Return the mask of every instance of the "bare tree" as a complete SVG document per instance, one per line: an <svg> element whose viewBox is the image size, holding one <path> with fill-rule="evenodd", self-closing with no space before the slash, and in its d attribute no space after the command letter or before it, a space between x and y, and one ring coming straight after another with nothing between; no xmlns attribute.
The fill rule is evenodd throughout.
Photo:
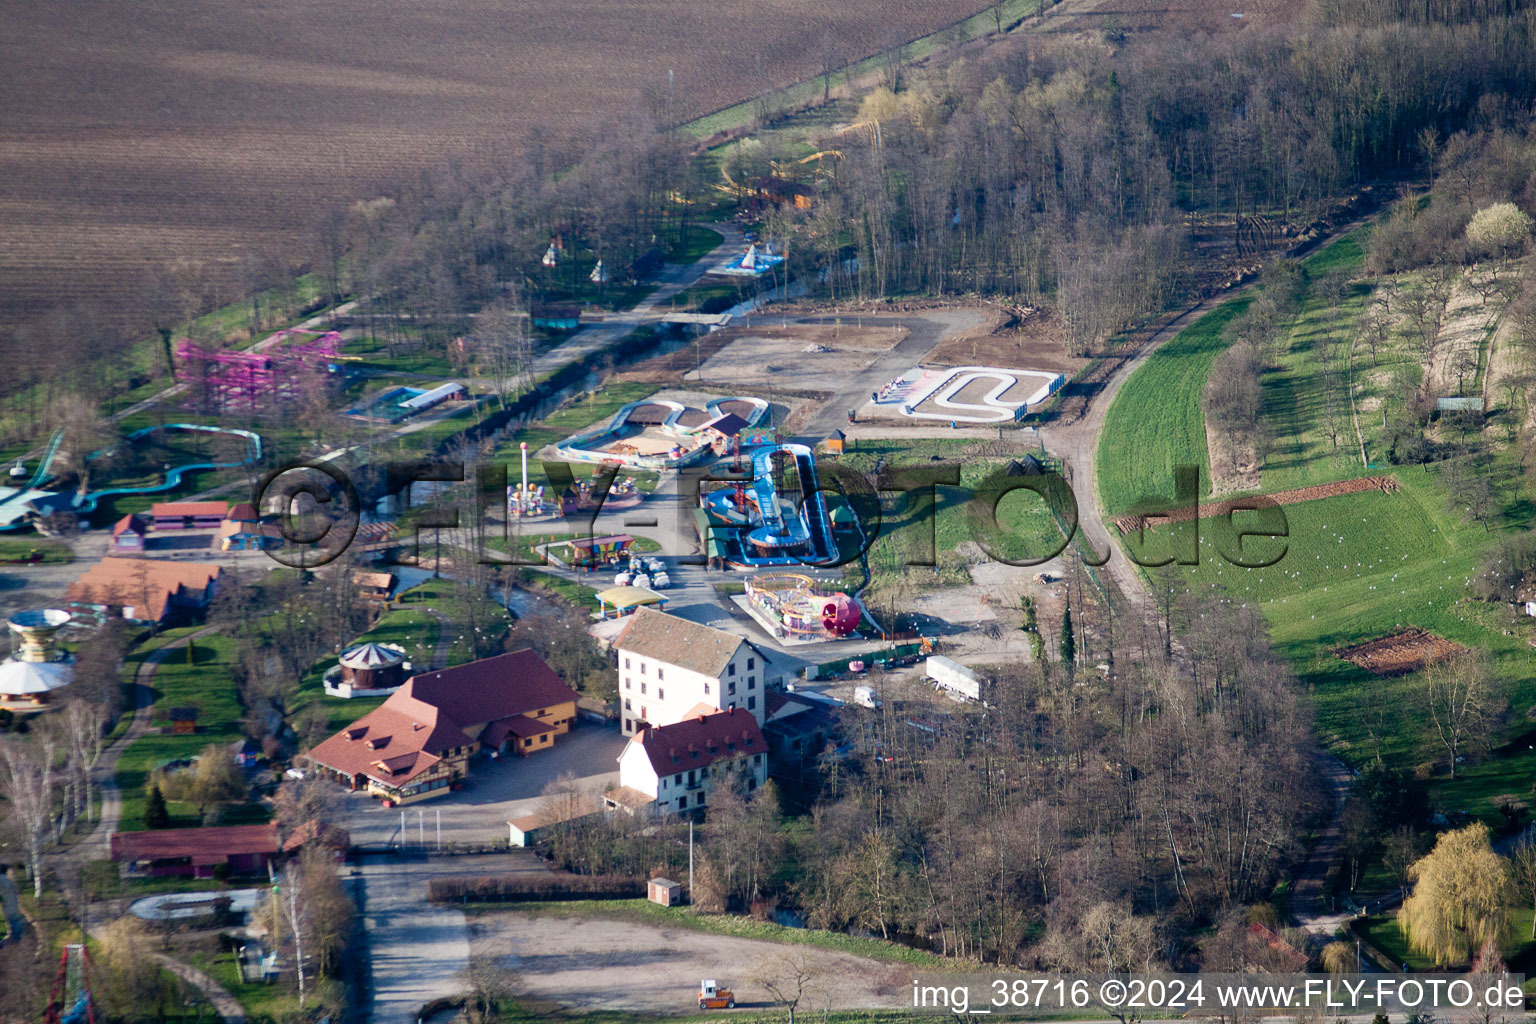
<svg viewBox="0 0 1536 1024"><path fill-rule="evenodd" d="M823 970L820 959L812 951L796 949L766 959L759 964L753 979L765 988L776 1002L786 1008L790 1024L794 1024L798 1007L806 1000L822 990Z"/></svg>
<svg viewBox="0 0 1536 1024"><path fill-rule="evenodd" d="M1474 655L1464 655L1429 665L1422 673L1423 693L1427 708L1442 743L1448 751L1451 777L1455 778L1458 761L1467 745L1482 738L1494 715L1494 696L1486 662Z"/></svg>
<svg viewBox="0 0 1536 1024"><path fill-rule="evenodd" d="M71 817L89 817L92 813L94 770L105 747L107 717L105 709L99 704L82 700L72 700L66 705L63 717L64 732L68 747L67 767L72 777L69 784L74 801Z"/></svg>
<svg viewBox="0 0 1536 1024"><path fill-rule="evenodd" d="M1536 908L1536 844L1528 831L1510 852L1511 870L1516 888L1527 905ZM1536 939L1536 915L1533 915L1531 939Z"/></svg>
<svg viewBox="0 0 1536 1024"><path fill-rule="evenodd" d="M41 898L43 894L43 846L53 815L54 780L53 775L54 746L51 739L44 733L34 745L15 740L0 741L0 789L12 806L26 846L28 869L32 876L34 897Z"/></svg>

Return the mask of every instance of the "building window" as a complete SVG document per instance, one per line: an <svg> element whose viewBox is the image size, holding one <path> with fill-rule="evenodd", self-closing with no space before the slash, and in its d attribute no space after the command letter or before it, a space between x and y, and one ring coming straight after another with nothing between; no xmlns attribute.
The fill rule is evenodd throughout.
<svg viewBox="0 0 1536 1024"><path fill-rule="evenodd" d="M642 695L646 694L647 690L646 684L643 681L640 685L640 692Z"/></svg>
<svg viewBox="0 0 1536 1024"><path fill-rule="evenodd" d="M754 669L755 665L755 658L749 657L747 660L746 667L749 671Z"/></svg>
<svg viewBox="0 0 1536 1024"><path fill-rule="evenodd" d="M629 677L625 677L624 683L625 689L631 689L631 680Z"/></svg>
<svg viewBox="0 0 1536 1024"><path fill-rule="evenodd" d="M681 773L677 773L674 778L676 785L682 785L683 777Z"/></svg>
<svg viewBox="0 0 1536 1024"><path fill-rule="evenodd" d="M703 686L703 692L706 696L711 693L711 689L710 684L706 682Z"/></svg>
<svg viewBox="0 0 1536 1024"><path fill-rule="evenodd" d="M695 797L695 806L703 806L705 800L705 796L703 792L698 792Z"/></svg>
<svg viewBox="0 0 1536 1024"><path fill-rule="evenodd" d="M732 680L728 685L728 691L727 691L729 695L734 695L736 691L736 683Z"/></svg>
<svg viewBox="0 0 1536 1024"><path fill-rule="evenodd" d="M630 660L627 656L624 660L624 665L625 669L630 669Z"/></svg>
<svg viewBox="0 0 1536 1024"><path fill-rule="evenodd" d="M664 699L664 689L658 686L657 696L658 694L658 699Z"/></svg>
<svg viewBox="0 0 1536 1024"><path fill-rule="evenodd" d="M747 706L748 710L755 710L755 696L748 696L747 701Z"/></svg>
<svg viewBox="0 0 1536 1024"><path fill-rule="evenodd" d="M751 689L755 687L755 677L751 676L747 676L747 688Z"/></svg>
<svg viewBox="0 0 1536 1024"><path fill-rule="evenodd" d="M645 675L647 671L647 664L642 661L639 668L641 675Z"/></svg>
<svg viewBox="0 0 1536 1024"><path fill-rule="evenodd" d="M727 665L727 676L734 676L736 673L736 666L732 663Z"/></svg>
<svg viewBox="0 0 1536 1024"><path fill-rule="evenodd" d="M631 709L631 699L626 697L624 701L624 707L627 711Z"/></svg>
<svg viewBox="0 0 1536 1024"><path fill-rule="evenodd" d="M680 811L686 808L687 799L685 795L684 797L678 798L678 807Z"/></svg>
<svg viewBox="0 0 1536 1024"><path fill-rule="evenodd" d="M664 679L664 670L662 667L658 666L657 676L658 680Z"/></svg>

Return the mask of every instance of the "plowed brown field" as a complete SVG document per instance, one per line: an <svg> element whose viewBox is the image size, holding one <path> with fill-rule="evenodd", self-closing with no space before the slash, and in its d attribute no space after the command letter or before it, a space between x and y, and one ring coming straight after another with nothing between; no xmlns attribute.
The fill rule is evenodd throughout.
<svg viewBox="0 0 1536 1024"><path fill-rule="evenodd" d="M1468 649L1445 638L1414 627L1398 633L1336 651L1338 656L1377 675L1394 675L1416 671L1426 665L1464 653Z"/></svg>
<svg viewBox="0 0 1536 1024"><path fill-rule="evenodd" d="M675 105L682 116L698 115L817 73L821 39L830 32L848 57L864 57L899 38L915 38L986 6L982 0L854 0L833 4L801 0L584 0L256 0L240 3L181 0L34 2L0 1L0 247L0 326L40 312L62 299L88 297L118 310L136 293L147 270L183 255L210 263L226 280L241 249L301 245L320 210L382 191L453 158L472 163L513 153L538 129L566 137L612 126L675 73Z"/></svg>

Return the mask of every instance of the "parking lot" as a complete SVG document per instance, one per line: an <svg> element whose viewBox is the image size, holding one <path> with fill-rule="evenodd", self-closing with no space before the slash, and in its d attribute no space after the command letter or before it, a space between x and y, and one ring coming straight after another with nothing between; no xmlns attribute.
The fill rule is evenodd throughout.
<svg viewBox="0 0 1536 1024"><path fill-rule="evenodd" d="M618 783L617 758L627 740L615 726L583 723L573 732L558 739L552 750L525 758L513 756L494 761L482 754L472 759L463 789L402 808L385 808L378 800L363 793L348 793L345 798L345 824L355 845L372 847L398 842L403 811L409 843L436 846L440 835L442 844L505 842L508 837L507 820L534 812L541 803L546 786L568 774L579 788L597 795Z"/></svg>

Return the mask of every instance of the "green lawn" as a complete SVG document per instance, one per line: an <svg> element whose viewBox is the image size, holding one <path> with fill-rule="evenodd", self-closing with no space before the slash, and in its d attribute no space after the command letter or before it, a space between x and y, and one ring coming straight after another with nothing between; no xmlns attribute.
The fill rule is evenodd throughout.
<svg viewBox="0 0 1536 1024"><path fill-rule="evenodd" d="M1173 498L1175 466L1194 465L1201 468L1201 494L1212 491L1203 404L1207 375L1216 358L1229 347L1228 325L1248 308L1253 296L1245 295L1224 302L1165 343L1127 380L1107 413L1096 456L1098 486L1104 507L1113 515L1128 511L1144 498ZM1264 491L1280 489L1325 480L1366 474L1357 457L1352 465L1328 452L1320 459L1317 408L1298 402L1297 392L1310 395L1315 388L1305 379L1316 372L1318 334L1352 331L1365 300L1365 290L1357 287L1345 303L1316 294L1304 301L1280 355L1281 369L1265 374L1265 408L1276 422L1278 453L1273 457L1274 467L1286 472L1264 473ZM1302 272L1315 278L1337 269L1357 268L1362 259L1359 230L1301 261ZM1290 425L1302 438L1288 451L1281 427Z"/></svg>
<svg viewBox="0 0 1536 1024"><path fill-rule="evenodd" d="M355 639L357 643L372 642L397 644L405 649L416 671L428 671L432 663L440 632L438 620L425 609L431 608L447 618L450 643L447 656L447 665L458 665L473 659L472 644L457 624L467 621L468 615L453 583L445 580L430 580L401 594L373 627ZM312 714L311 707L322 707L326 717L328 731L333 732L383 703L383 697L347 699L325 695L323 685L324 672L337 662L337 655L328 655L316 662L300 681L297 691L288 697L288 718L293 721ZM503 632L510 623L510 618L485 624L484 629Z"/></svg>
<svg viewBox="0 0 1536 1024"><path fill-rule="evenodd" d="M1202 402L1206 378L1213 361L1227 346L1226 326L1246 309L1251 299L1246 296L1225 302L1170 339L1127 380L1107 412L1096 452L1097 481L1103 506L1112 514L1124 513L1145 497L1173 498L1175 466L1197 465L1202 472L1202 493L1209 493L1209 467Z"/></svg>
<svg viewBox="0 0 1536 1024"><path fill-rule="evenodd" d="M1002 468L1008 459L966 457L974 442L957 439L922 439L860 440L855 448L838 458L839 463L866 475L873 483L876 464L883 459L885 472L907 467L918 469L958 464L960 486L935 484L931 515L925 507L925 498L899 492L882 492L880 530L868 553L873 593L921 580L924 585L969 582L964 566L985 555L972 545L982 533L969 499L982 482ZM996 511L1000 534L982 538L992 551L1011 560L1041 560L1063 545L1063 534L1044 499L1031 491L1017 490L1002 497ZM927 556L931 548L935 569L908 568L908 563ZM867 532L877 524L863 523Z"/></svg>
<svg viewBox="0 0 1536 1024"><path fill-rule="evenodd" d="M1394 915L1382 915L1365 918L1357 926L1377 947L1398 965L1406 964L1414 971L1432 971L1437 968L1432 959L1412 950ZM1522 907L1511 912L1510 928L1512 939L1503 951L1506 961L1513 961L1529 957L1536 948L1536 940L1531 940L1533 915L1531 907Z"/></svg>
<svg viewBox="0 0 1536 1024"><path fill-rule="evenodd" d="M17 538L0 538L0 563L11 562L26 562L38 554L42 563L67 563L73 560L73 553L68 545L56 540L34 536Z"/></svg>
<svg viewBox="0 0 1536 1024"><path fill-rule="evenodd" d="M182 654L187 642L182 636L172 636L166 644L175 651L153 676L155 703L147 713L151 716L152 732L128 745L118 760L116 776L122 799L122 831L142 830L147 777L156 768L172 760L194 757L210 744L231 744L242 736L241 720L243 715L230 669L236 645L229 637L210 635L195 640L195 661L190 665ZM168 709L177 706L194 706L200 709L195 735L161 735L158 728L169 724ZM190 826L199 824L193 807L170 801L168 805L175 826ZM263 820L266 814L258 804L228 810L225 822Z"/></svg>

